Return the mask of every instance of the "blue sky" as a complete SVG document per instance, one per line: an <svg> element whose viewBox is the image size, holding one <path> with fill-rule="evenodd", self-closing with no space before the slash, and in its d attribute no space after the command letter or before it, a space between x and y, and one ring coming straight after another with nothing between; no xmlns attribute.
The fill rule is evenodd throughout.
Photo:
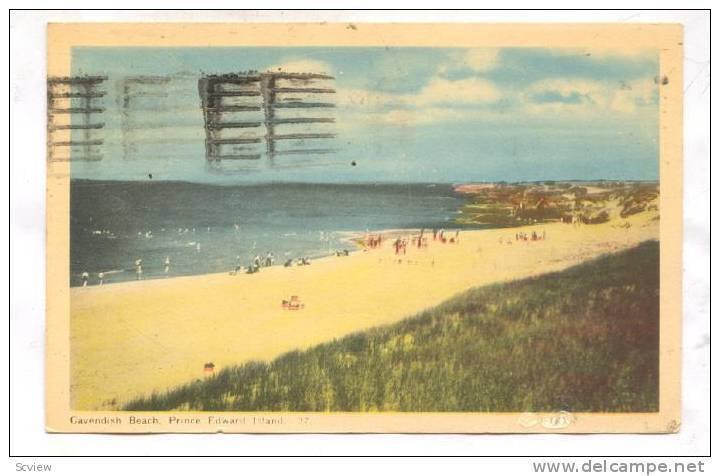
<svg viewBox="0 0 720 476"><path fill-rule="evenodd" d="M105 120L104 160L96 163L73 163L72 172L76 178L144 180L150 172L156 179L220 182L301 181L318 182L449 182L584 179L626 179L649 180L658 179L658 92L654 79L658 73L657 51L535 49L395 48L80 48L73 49L74 74L108 74ZM306 165L273 168L262 166L246 173L210 173L205 165L203 121L197 87L199 74L274 69L326 72L335 76L336 123L330 126L337 138L327 143L338 152L315 158L303 155ZM134 110L130 119L134 125L152 124L153 129L134 129L131 135L122 132L121 79L140 75L174 75L173 83L165 89L168 97L144 100L145 110ZM132 159L123 156L123 142L132 144Z"/></svg>

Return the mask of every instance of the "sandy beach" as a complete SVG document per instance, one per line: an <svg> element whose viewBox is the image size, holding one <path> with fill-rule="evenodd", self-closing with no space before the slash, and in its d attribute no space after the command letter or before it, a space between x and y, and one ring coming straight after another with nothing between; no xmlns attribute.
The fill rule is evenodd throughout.
<svg viewBox="0 0 720 476"><path fill-rule="evenodd" d="M215 370L253 360L268 360L295 349L302 349L364 329L396 322L437 304L466 289L477 286L520 279L570 267L604 254L619 251L659 236L657 215L644 212L624 220L616 219L601 225L573 225L557 223L502 229L460 232L459 243L440 243L429 236L427 249L408 244L406 254L396 255L390 239L385 240L381 248L315 260L310 266L263 268L260 273L232 276L227 273L122 283L71 289L71 393L73 410L115 409L130 399L204 377L204 363L213 362ZM514 234L535 232L546 235L546 240L517 242ZM297 310L283 309L282 301L297 295L304 308Z"/></svg>

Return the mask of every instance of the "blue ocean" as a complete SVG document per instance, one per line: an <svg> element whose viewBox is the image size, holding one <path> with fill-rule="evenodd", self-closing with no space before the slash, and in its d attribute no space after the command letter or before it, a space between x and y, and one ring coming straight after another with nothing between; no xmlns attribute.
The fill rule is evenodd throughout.
<svg viewBox="0 0 720 476"><path fill-rule="evenodd" d="M459 228L452 220L465 201L449 184L319 184L279 183L248 185L212 185L182 182L138 181L133 182L73 180L71 184L71 286L80 286L83 281L83 274L87 273L88 285L98 285L101 272L104 284L137 279L136 260L142 260L142 279L222 272L229 272L239 265L248 267L257 255L264 261L270 253L276 266L290 259L305 257L312 259L342 250L356 249L349 239L354 234L388 229Z"/></svg>

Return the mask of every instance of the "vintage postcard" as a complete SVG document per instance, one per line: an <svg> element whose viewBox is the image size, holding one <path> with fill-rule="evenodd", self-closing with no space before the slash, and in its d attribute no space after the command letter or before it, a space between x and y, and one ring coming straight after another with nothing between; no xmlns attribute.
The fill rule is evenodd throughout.
<svg viewBox="0 0 720 476"><path fill-rule="evenodd" d="M296 432L509 433L676 432L680 427L682 185L682 27L674 24L518 24L77 23L48 25L47 120L47 430L53 432Z"/></svg>

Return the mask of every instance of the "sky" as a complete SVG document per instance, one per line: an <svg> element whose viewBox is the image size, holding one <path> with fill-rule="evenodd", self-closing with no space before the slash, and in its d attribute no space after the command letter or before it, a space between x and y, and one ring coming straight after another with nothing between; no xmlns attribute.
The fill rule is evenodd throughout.
<svg viewBox="0 0 720 476"><path fill-rule="evenodd" d="M151 173L155 180L234 183L280 181L321 182L469 182L594 179L656 180L658 176L658 51L632 50L413 48L406 47L278 48L115 48L77 47L72 51L73 74L106 74L103 121L103 161L90 163L72 162L72 174L74 178L146 180ZM315 156L286 156L272 168L265 159L248 169L238 170L224 160L220 170L209 170L205 158L203 118L197 84L200 74L277 70L292 72L324 72L336 77L332 82L335 123L326 127L338 137L319 141L311 147L331 147L335 153ZM122 114L122 79L142 75L172 76L172 83L155 88L166 96L134 98L130 113Z"/></svg>

